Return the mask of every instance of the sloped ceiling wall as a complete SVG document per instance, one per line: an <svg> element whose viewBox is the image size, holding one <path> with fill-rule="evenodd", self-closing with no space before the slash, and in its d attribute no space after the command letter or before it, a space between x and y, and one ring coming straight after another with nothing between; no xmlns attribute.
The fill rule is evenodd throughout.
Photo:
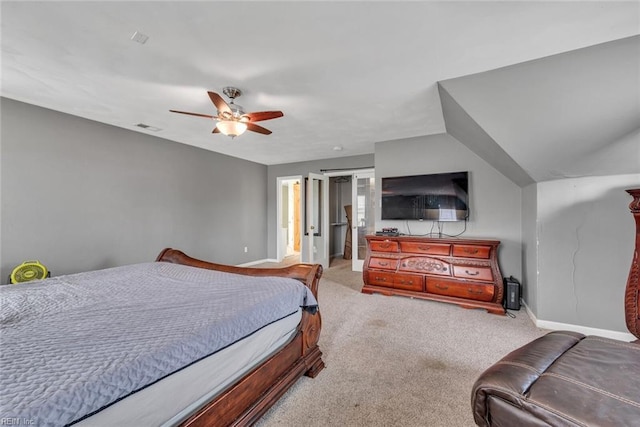
<svg viewBox="0 0 640 427"><path fill-rule="evenodd" d="M572 177L627 174L640 172L640 35L626 38L511 66L440 82L439 86L447 131L515 182L522 186L529 184L527 176L536 182Z"/></svg>

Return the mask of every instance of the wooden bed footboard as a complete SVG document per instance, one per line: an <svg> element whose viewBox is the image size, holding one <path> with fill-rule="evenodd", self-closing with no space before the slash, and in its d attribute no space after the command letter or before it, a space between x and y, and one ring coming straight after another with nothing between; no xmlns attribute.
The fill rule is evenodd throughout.
<svg viewBox="0 0 640 427"><path fill-rule="evenodd" d="M260 365L255 368L213 400L204 405L201 409L182 422L180 426L251 426L303 375L313 378L324 368L321 351L317 345L321 328L321 318L319 310L312 314L307 311L303 311L302 319L298 327L298 332L292 341ZM275 276L293 278L299 280L309 287L318 300L318 286L322 272L322 266L318 264L298 264L281 268L261 268L239 267L202 261L188 256L179 250L167 248L160 253L156 261L173 263L252 276Z"/></svg>

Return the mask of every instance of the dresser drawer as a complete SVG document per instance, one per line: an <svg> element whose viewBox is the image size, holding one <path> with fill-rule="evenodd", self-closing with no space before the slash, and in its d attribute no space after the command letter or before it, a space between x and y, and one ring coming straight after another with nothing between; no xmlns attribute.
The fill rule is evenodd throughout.
<svg viewBox="0 0 640 427"><path fill-rule="evenodd" d="M492 272L490 267L479 267L463 266L453 265L453 273L454 277L469 279L478 280L489 281L493 281L493 277Z"/></svg>
<svg viewBox="0 0 640 427"><path fill-rule="evenodd" d="M390 270L396 270L398 264L398 260L393 258L371 257L368 265L370 268L374 268Z"/></svg>
<svg viewBox="0 0 640 427"><path fill-rule="evenodd" d="M401 252L418 253L434 255L449 255L451 246L450 244L435 243L417 242L400 242L400 248Z"/></svg>
<svg viewBox="0 0 640 427"><path fill-rule="evenodd" d="M479 258L488 259L490 254L491 248L490 246L473 245L453 244L453 257Z"/></svg>
<svg viewBox="0 0 640 427"><path fill-rule="evenodd" d="M370 285L383 286L387 287L392 288L394 283L395 273L375 271L368 271L368 284Z"/></svg>
<svg viewBox="0 0 640 427"><path fill-rule="evenodd" d="M437 259L426 257L407 257L400 260L399 271L413 272L417 273L450 276L451 274L451 269L449 264Z"/></svg>
<svg viewBox="0 0 640 427"><path fill-rule="evenodd" d="M466 283L456 282L439 279L427 278L426 285L426 291L430 293L449 296L488 302L493 300L494 296L495 288L494 284L485 284L468 282Z"/></svg>
<svg viewBox="0 0 640 427"><path fill-rule="evenodd" d="M423 281L423 276L406 274L395 274L394 279L394 288L402 289L407 290L418 291L422 292L424 290Z"/></svg>
<svg viewBox="0 0 640 427"><path fill-rule="evenodd" d="M370 250L373 252L398 252L399 245L397 241L380 240L369 240Z"/></svg>

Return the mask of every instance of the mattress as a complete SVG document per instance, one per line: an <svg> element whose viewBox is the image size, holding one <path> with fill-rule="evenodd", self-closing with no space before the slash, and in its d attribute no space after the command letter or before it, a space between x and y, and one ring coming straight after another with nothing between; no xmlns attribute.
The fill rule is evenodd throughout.
<svg viewBox="0 0 640 427"><path fill-rule="evenodd" d="M302 314L300 310L294 314L270 325L225 349L174 374L132 395L75 424L79 427L152 426L170 427L175 426L202 407L207 402L213 399L228 387L283 347L295 337Z"/></svg>
<svg viewBox="0 0 640 427"><path fill-rule="evenodd" d="M168 263L145 263L48 279L40 282L0 287L0 322L3 348L0 361L0 418L29 420L38 426L56 426L74 424L218 352L299 311L301 307L313 307L317 304L309 289L296 280L278 277L251 277Z"/></svg>

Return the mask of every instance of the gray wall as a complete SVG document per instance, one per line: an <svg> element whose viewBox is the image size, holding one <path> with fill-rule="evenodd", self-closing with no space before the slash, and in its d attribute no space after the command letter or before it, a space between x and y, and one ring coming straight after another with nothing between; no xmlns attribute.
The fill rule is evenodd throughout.
<svg viewBox="0 0 640 427"><path fill-rule="evenodd" d="M537 319L623 332L627 331L624 319L624 293L634 249L635 225L628 207L632 199L624 189L640 187L640 174L631 174L550 181L537 184L538 279L537 310Z"/></svg>
<svg viewBox="0 0 640 427"><path fill-rule="evenodd" d="M640 92L640 34L628 37L562 53L440 82L443 110L448 131L522 186L535 182L541 182L569 177L592 176L606 176L640 172ZM520 180L517 167L534 180Z"/></svg>
<svg viewBox="0 0 640 427"><path fill-rule="evenodd" d="M277 242L276 238L277 228L276 218L277 210L277 178L290 176L305 175L310 172L321 173L321 169L355 169L374 166L374 154L366 154L368 155L349 156L313 161L302 162L273 165L268 166L267 193L267 201L268 247L268 257L274 260L277 256Z"/></svg>
<svg viewBox="0 0 640 427"><path fill-rule="evenodd" d="M535 316L538 316L538 299L537 286L538 280L537 276L538 272L537 229L537 184L532 184L522 188L522 261L523 275L522 298Z"/></svg>
<svg viewBox="0 0 640 427"><path fill-rule="evenodd" d="M447 88L459 81L464 81L465 77L439 82L438 87L447 133L455 138L481 157L515 183L523 187L534 182L527 172L489 135L450 94Z"/></svg>
<svg viewBox="0 0 640 427"><path fill-rule="evenodd" d="M466 231L461 237L472 237L498 239L502 242L498 253L500 266L503 276L513 276L522 280L521 257L521 188L507 178L453 137L445 134L377 143L375 159L376 188L380 188L381 177L460 171L469 171L470 215ZM409 230L406 221L380 221L379 191L377 195L376 230L385 227L398 227L400 232L418 235L430 233L432 221L409 221ZM462 231L464 224L460 222L444 224L444 234L455 235Z"/></svg>
<svg viewBox="0 0 640 427"><path fill-rule="evenodd" d="M633 222L628 210L630 199L623 189L640 186L639 174L560 180L533 184L521 189L451 136L446 134L377 143L375 154L269 166L261 165L2 98L0 217L1 282L5 282L11 268L28 259L39 259L57 275L151 260L166 246L177 247L197 257L233 264L276 257L276 177L298 175L334 168L356 169L375 165L378 186L382 176L465 170L470 171L471 217L465 237L495 238L502 241L499 257L502 273L523 280L525 300L539 320L624 331L622 299L633 251ZM380 221L378 210L376 227L395 226L407 233L405 221ZM410 222L412 234L429 233L430 223ZM446 224L444 233L455 234L460 224Z"/></svg>
<svg viewBox="0 0 640 427"><path fill-rule="evenodd" d="M154 260L161 249L169 246L181 249L193 256L233 265L266 257L266 213L267 199L265 166L181 144L2 98L1 163L1 283L5 283L11 268L25 260L38 259L50 268L55 275ZM246 245L250 252L243 253Z"/></svg>

